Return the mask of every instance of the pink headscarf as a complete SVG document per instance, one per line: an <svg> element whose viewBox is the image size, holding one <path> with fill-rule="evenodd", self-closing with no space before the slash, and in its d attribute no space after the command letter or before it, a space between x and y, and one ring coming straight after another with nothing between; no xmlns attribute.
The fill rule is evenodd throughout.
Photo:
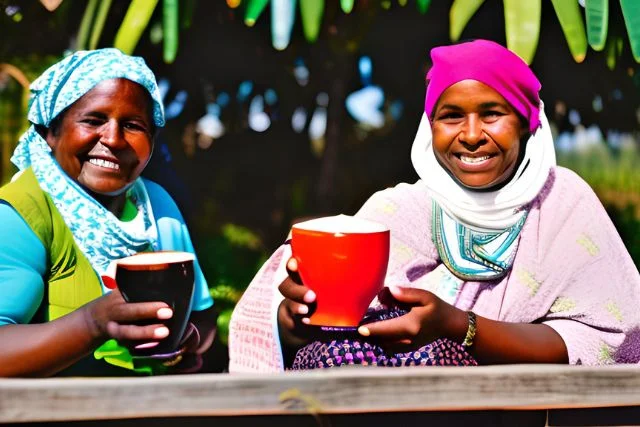
<svg viewBox="0 0 640 427"><path fill-rule="evenodd" d="M539 92L541 84L529 67L520 57L506 48L494 42L481 39L448 46L437 47L431 50L432 67L427 74L428 84L425 103L425 112L429 118L441 94L450 86L463 80L475 80L485 84L500 93L529 123L529 129L533 134L540 125L539 110L540 103Z"/></svg>

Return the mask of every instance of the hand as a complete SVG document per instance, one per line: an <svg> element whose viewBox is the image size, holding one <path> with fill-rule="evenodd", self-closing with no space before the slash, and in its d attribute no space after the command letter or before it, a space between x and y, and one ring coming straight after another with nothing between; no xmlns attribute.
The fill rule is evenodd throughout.
<svg viewBox="0 0 640 427"><path fill-rule="evenodd" d="M126 303L120 291L116 288L109 293L89 303L81 308L90 335L97 345L111 338L115 339L123 343L128 342L134 344L157 342L169 335L169 329L160 322L154 323L154 320L165 320L173 317L173 312L165 302ZM144 321L152 324L142 326L134 323Z"/></svg>
<svg viewBox="0 0 640 427"><path fill-rule="evenodd" d="M402 316L388 320L380 321L360 326L357 331L363 336L372 338L379 342L384 347L397 353L410 351L421 347L437 339L446 337L461 341L465 336L468 322L466 313L445 302L429 291L418 289L398 287L389 287L390 293L396 303L406 308L409 312Z"/></svg>
<svg viewBox="0 0 640 427"><path fill-rule="evenodd" d="M310 321L309 317L313 314L315 307L316 296L314 292L302 284L302 281L297 270L297 260L293 257L288 260L286 267L289 277L280 284L278 289L285 298L279 306L278 315L278 322L281 341L288 347L299 348L308 343L312 338L311 332L306 326Z"/></svg>

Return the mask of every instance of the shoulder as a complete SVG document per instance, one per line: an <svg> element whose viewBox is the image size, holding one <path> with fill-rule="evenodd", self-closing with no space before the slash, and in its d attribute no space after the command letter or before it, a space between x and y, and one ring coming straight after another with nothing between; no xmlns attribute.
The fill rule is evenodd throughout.
<svg viewBox="0 0 640 427"><path fill-rule="evenodd" d="M395 242L401 242L404 246L415 248L421 252L432 253L431 230L431 213L432 209L431 200L425 184L420 180L412 184L401 183L393 187L374 193L356 215L363 218L381 223L388 227Z"/></svg>
<svg viewBox="0 0 640 427"><path fill-rule="evenodd" d="M9 204L0 201L0 236L0 259L2 263L8 260L14 260L32 266L40 273L44 273L46 257L46 251L44 245L22 216Z"/></svg>
<svg viewBox="0 0 640 427"><path fill-rule="evenodd" d="M176 218L182 220L182 216L178 207L174 200L164 188L158 184L145 178L141 178L147 191L152 208L156 219L166 216Z"/></svg>
<svg viewBox="0 0 640 427"><path fill-rule="evenodd" d="M430 209L431 199L428 194L426 185L420 180L412 184L406 183L400 183L395 186L374 193L365 203L360 211L369 211L373 210L387 214L410 214L414 211L424 212L424 209Z"/></svg>
<svg viewBox="0 0 640 427"><path fill-rule="evenodd" d="M558 214L566 213L566 215L572 215L576 213L584 214L587 211L595 210L599 215L605 210L597 195L585 180L572 170L558 166L553 169L548 183L542 190L538 201L541 210L550 210L554 211ZM580 209L580 212L576 212L575 209Z"/></svg>
<svg viewBox="0 0 640 427"><path fill-rule="evenodd" d="M588 183L574 171L565 167L557 166L555 169L556 181L558 188L572 193L577 197L596 197L595 193Z"/></svg>

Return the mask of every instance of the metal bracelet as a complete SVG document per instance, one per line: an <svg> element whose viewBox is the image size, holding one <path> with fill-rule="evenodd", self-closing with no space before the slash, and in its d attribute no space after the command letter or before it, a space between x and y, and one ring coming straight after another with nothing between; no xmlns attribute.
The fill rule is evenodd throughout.
<svg viewBox="0 0 640 427"><path fill-rule="evenodd" d="M464 340L462 344L463 347L471 347L474 343L474 339L476 332L476 314L471 311L467 311L468 319L468 329Z"/></svg>

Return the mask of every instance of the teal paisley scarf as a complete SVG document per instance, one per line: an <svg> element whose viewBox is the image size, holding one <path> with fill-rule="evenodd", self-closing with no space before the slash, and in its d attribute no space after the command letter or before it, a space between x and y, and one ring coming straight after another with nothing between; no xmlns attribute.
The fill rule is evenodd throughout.
<svg viewBox="0 0 640 427"><path fill-rule="evenodd" d="M145 186L139 178L130 184L126 194L137 208L138 214L131 222L122 222L90 196L60 168L47 143L36 130L36 124L47 128L56 117L101 81L116 78L124 78L140 84L148 91L153 101L153 119L156 126L164 126L164 110L155 77L142 58L125 55L116 49L100 49L98 50L77 52L54 65L44 72L30 87L31 94L28 118L32 125L22 136L11 160L22 171L31 166L42 189L50 196L72 233L76 242L97 272L103 275L112 261L141 251L157 249L157 231Z"/></svg>
<svg viewBox="0 0 640 427"><path fill-rule="evenodd" d="M440 257L451 273L463 280L483 281L500 279L505 276L512 266L518 246L521 231L527 217L527 210L515 224L500 231L478 231L468 227L450 217L439 205L436 201L433 201L432 224L432 237Z"/></svg>

